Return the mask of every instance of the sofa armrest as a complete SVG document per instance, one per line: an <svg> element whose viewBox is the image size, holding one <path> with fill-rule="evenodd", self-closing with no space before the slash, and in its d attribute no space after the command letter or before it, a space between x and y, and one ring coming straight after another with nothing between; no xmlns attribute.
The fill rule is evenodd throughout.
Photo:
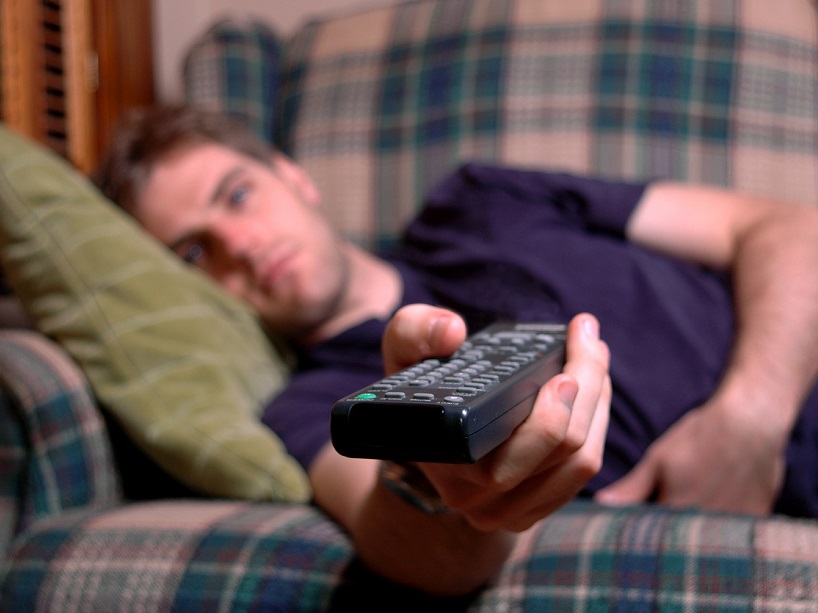
<svg viewBox="0 0 818 613"><path fill-rule="evenodd" d="M30 330L8 330L0 330L0 553L4 552L10 539L37 520L74 508L108 506L120 500L120 486L103 418L79 369L61 348L41 334Z"/></svg>

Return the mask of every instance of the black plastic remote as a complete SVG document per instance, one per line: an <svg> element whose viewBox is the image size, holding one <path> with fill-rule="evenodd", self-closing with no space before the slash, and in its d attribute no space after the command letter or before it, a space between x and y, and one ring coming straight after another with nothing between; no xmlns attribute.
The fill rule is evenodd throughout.
<svg viewBox="0 0 818 613"><path fill-rule="evenodd" d="M469 337L459 350L448 358L428 359L381 380L340 400L334 405L331 416L331 434L333 445L340 454L350 457L411 461L458 463L475 462L508 438L512 432L529 414L540 387L563 368L566 325L547 323L500 323L491 326Z"/></svg>

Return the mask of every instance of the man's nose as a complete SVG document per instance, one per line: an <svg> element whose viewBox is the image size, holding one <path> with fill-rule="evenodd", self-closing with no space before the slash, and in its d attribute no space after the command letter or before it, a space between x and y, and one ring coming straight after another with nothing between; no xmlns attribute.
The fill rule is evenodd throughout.
<svg viewBox="0 0 818 613"><path fill-rule="evenodd" d="M246 259L252 250L253 236L252 229L245 223L233 221L225 222L219 223L214 230L214 234L225 253L234 258L239 259Z"/></svg>

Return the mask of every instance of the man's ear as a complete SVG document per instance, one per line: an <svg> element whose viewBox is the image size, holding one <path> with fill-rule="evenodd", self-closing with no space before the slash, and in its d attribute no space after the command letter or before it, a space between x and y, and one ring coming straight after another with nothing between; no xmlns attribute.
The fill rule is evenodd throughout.
<svg viewBox="0 0 818 613"><path fill-rule="evenodd" d="M308 204L314 206L318 206L321 201L321 194L314 182L304 169L287 156L279 152L272 153L272 164L275 171L282 179L286 183Z"/></svg>

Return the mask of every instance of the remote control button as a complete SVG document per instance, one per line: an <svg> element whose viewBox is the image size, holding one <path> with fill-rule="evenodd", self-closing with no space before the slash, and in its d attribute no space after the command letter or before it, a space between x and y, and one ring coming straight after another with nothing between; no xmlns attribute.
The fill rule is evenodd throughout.
<svg viewBox="0 0 818 613"><path fill-rule="evenodd" d="M499 375L492 373L484 373L474 379L476 381L481 381L487 383L496 383L499 379Z"/></svg>
<svg viewBox="0 0 818 613"><path fill-rule="evenodd" d="M385 398L390 399L396 400L400 400L404 399L407 395L403 392L395 391L385 392Z"/></svg>
<svg viewBox="0 0 818 613"><path fill-rule="evenodd" d="M469 396L471 396L475 395L477 391L473 388L472 388L463 387L456 390L457 394Z"/></svg>
<svg viewBox="0 0 818 613"><path fill-rule="evenodd" d="M413 399L420 400L433 400L434 398L434 394L430 393L422 393L418 392L420 393L414 393L413 395Z"/></svg>
<svg viewBox="0 0 818 613"><path fill-rule="evenodd" d="M464 402L464 398L461 396L449 395L451 396L446 396L444 399L449 402L459 403Z"/></svg>
<svg viewBox="0 0 818 613"><path fill-rule="evenodd" d="M365 392L366 393L361 393L356 396L356 399L361 400L371 400L377 398L377 394Z"/></svg>

